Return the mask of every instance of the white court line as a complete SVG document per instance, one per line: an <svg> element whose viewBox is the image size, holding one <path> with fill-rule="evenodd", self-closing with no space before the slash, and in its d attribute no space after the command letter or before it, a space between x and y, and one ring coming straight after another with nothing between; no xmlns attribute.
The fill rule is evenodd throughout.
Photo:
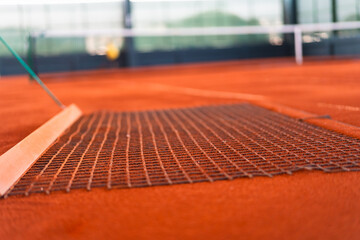
<svg viewBox="0 0 360 240"><path fill-rule="evenodd" d="M155 90L184 94L193 96L208 97L215 98L232 99L245 100L254 101L265 100L268 98L262 95L243 93L228 92L209 90L198 89L192 88L172 86L162 84L152 83L145 83L149 87ZM339 110L343 110L356 112L360 112L360 107L351 106L345 105L331 104L319 102L315 104L319 107L334 108Z"/></svg>
<svg viewBox="0 0 360 240"><path fill-rule="evenodd" d="M360 111L360 107L357 107L345 105L332 104L324 103L317 103L317 106L321 107L334 108L339 110L343 110L350 111L358 112Z"/></svg>
<svg viewBox="0 0 360 240"><path fill-rule="evenodd" d="M227 92L208 90L197 89L191 88L171 86L167 85L152 83L147 84L154 89L158 90L169 91L184 94L195 96L208 97L216 98L233 99L256 101L268 99L264 96L260 95L243 93ZM322 107L333 108L341 110L351 111L358 112L360 111L360 107L351 106L345 105L331 104L318 102L316 106Z"/></svg>
<svg viewBox="0 0 360 240"><path fill-rule="evenodd" d="M208 90L199 89L183 87L179 87L160 84L154 83L146 83L148 86L156 90L165 91L169 91L177 93L195 96L207 97L218 98L229 99L250 100L254 100L258 101L261 100L265 100L266 98L265 96L253 94L243 93L227 92Z"/></svg>

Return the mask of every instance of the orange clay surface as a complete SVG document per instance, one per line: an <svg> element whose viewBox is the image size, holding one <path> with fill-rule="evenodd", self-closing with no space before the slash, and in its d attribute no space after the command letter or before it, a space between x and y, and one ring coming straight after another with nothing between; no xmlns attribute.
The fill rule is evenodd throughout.
<svg viewBox="0 0 360 240"><path fill-rule="evenodd" d="M178 185L173 186L115 190L95 189L90 191L76 190L69 193L56 192L49 195L37 194L26 197L12 197L0 200L0 239L232 239L360 239L360 172L328 174L308 171L296 173L292 176L281 176L270 178L239 179L232 181ZM138 110L194 106L212 104L247 102L249 96L240 94L255 94L266 102L272 102L319 115L329 115L335 120L360 127L360 60L309 61L300 67L285 59L272 59L190 65L186 66L86 72L71 74L41 75L49 87L67 105L75 102L84 113L100 110ZM36 83L29 83L26 76L0 78L0 155L6 151L60 111Z"/></svg>

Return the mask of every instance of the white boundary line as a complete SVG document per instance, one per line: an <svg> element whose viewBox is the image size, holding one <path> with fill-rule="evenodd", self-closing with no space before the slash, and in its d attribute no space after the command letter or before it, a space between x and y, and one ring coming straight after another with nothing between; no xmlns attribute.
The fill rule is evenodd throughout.
<svg viewBox="0 0 360 240"><path fill-rule="evenodd" d="M330 108L334 108L339 110L343 110L356 112L360 112L360 107L351 106L345 105L334 104L322 103L321 102L316 104L318 105L316 106Z"/></svg>
<svg viewBox="0 0 360 240"><path fill-rule="evenodd" d="M269 100L269 98L265 96L256 94L244 93L230 92L220 91L201 89L174 86L162 84L145 82L144 84L153 89L153 90L157 90L162 91L188 95L193 96L213 98L232 99L242 100L249 101L258 101ZM351 106L347 105L333 104L318 102L315 104L319 107L334 108L334 109L343 110L347 111L360 112L360 107ZM122 81L128 83L128 81Z"/></svg>
<svg viewBox="0 0 360 240"><path fill-rule="evenodd" d="M188 95L192 96L207 97L212 98L233 99L243 100L254 101L259 101L264 100L267 98L261 95L260 95L244 93L228 92L209 90L200 89L184 87L180 87L161 84L153 83L143 83L145 84L149 87L159 91L170 92L168 91L175 93Z"/></svg>

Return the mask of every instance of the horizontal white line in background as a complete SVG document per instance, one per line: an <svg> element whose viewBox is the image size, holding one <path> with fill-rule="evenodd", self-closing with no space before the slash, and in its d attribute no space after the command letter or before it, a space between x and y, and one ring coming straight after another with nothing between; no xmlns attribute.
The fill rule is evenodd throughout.
<svg viewBox="0 0 360 240"><path fill-rule="evenodd" d="M53 30L33 32L32 35L35 37L71 37L102 36L106 35L110 36L127 37L156 36L188 36L231 35L254 34L285 33L294 33L297 29L302 32L331 31L335 30L358 29L360 28L360 21L356 21L352 22L323 23L313 24L280 25L266 26L249 26L227 27L201 27L179 28L148 29L91 29L69 30Z"/></svg>
<svg viewBox="0 0 360 240"><path fill-rule="evenodd" d="M261 95L260 95L244 93L226 92L209 90L195 89L196 88L179 87L166 85L153 83L148 83L147 85L155 90L159 90L169 92L184 94L188 95L205 97L218 98L228 99L249 100L263 100L267 98Z"/></svg>
<svg viewBox="0 0 360 240"><path fill-rule="evenodd" d="M76 4L85 4L98 3L117 2L122 2L125 0L0 0L0 6L3 5L57 5Z"/></svg>
<svg viewBox="0 0 360 240"><path fill-rule="evenodd" d="M322 107L333 108L341 110L352 111L358 112L360 111L360 107L349 106L345 105L332 104L324 103L317 103L317 106Z"/></svg>
<svg viewBox="0 0 360 240"><path fill-rule="evenodd" d="M210 90L197 89L193 88L182 87L172 86L162 84L152 83L145 83L149 87L155 90L184 94L193 96L208 97L214 98L233 99L255 101L263 100L267 99L266 97L261 95L244 93L226 92ZM336 109L349 111L353 111L357 112L360 111L360 107L356 107L352 106L323 103L315 104L319 107L335 108Z"/></svg>

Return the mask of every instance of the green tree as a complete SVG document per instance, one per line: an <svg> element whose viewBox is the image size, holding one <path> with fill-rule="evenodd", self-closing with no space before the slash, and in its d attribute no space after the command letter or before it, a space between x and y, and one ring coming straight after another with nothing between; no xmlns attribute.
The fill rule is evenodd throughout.
<svg viewBox="0 0 360 240"><path fill-rule="evenodd" d="M268 41L268 35L264 34L262 35L253 36L241 35L237 36L233 35L227 36L195 36L173 37L139 37L135 39L137 49L140 51L144 51L165 50L193 48L218 48L236 46L243 44L250 44L256 42L264 42ZM234 14L220 11L207 11L209 12L204 12L173 22L169 22L165 24L168 28L208 27L222 27L245 26L261 25L257 19L253 18L246 20Z"/></svg>

